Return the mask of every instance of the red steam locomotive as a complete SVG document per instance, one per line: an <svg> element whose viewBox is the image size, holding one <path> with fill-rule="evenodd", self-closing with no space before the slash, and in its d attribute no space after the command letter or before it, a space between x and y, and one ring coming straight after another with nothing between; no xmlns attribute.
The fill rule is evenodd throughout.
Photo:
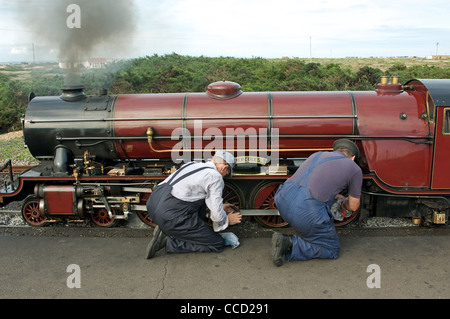
<svg viewBox="0 0 450 319"><path fill-rule="evenodd" d="M360 165L364 174L363 192L360 211L339 222L335 222L337 226L348 224L359 216L410 216L415 223L447 224L449 215L450 177L448 166L450 155L450 80L412 80L401 86L397 77L383 77L376 91L358 92L276 92L254 93L242 92L239 84L225 81L210 84L206 93L149 94L129 95L85 95L81 87L64 87L61 97L35 97L30 100L23 123L24 139L30 151L41 163L21 174L16 181L0 189L0 206L16 200L23 200L22 216L31 225L40 226L52 221L68 219L82 220L90 218L98 226L111 226L135 212L146 224L153 225L146 212L145 204L154 186L164 179L184 161L208 159L215 148L233 151L238 161L232 176L226 180L224 199L239 206L243 215L255 216L261 223L273 227L286 226L273 204L273 198L278 186L290 176L307 156L316 151L331 150L333 142L339 138L347 138L356 142L361 152Z"/></svg>

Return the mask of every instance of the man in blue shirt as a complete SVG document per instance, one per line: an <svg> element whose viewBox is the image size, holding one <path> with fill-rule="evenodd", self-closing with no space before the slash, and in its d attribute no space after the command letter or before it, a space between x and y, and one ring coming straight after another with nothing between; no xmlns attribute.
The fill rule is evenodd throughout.
<svg viewBox="0 0 450 319"><path fill-rule="evenodd" d="M357 145L348 139L338 139L333 146L333 152L320 152L312 154L299 168L294 175L287 180L278 190L275 197L275 204L282 218L290 224L300 235L289 236L278 233L274 233L272 237L272 253L273 261L276 266L282 266L284 257L287 261L300 260L309 260L315 258L337 259L340 249L339 239L333 221L333 216L329 209L338 195L345 190L348 194L348 198L343 201L342 207L349 211L355 211L359 208L362 182L362 172L360 168L354 161L360 154Z"/></svg>

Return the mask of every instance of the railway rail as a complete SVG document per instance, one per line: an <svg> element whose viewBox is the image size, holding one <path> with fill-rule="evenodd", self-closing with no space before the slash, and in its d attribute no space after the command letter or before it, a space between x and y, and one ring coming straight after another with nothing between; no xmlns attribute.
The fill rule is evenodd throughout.
<svg viewBox="0 0 450 319"><path fill-rule="evenodd" d="M12 172L16 174L19 174L34 166L35 165L14 165L16 166L12 166ZM8 168L4 168L4 169L0 171L0 174L9 174L9 170Z"/></svg>
<svg viewBox="0 0 450 319"><path fill-rule="evenodd" d="M424 225L416 225L410 218L398 217L370 217L363 220L357 220L350 224L336 228L340 231L347 231L391 228L392 229L435 229L439 228L443 229L447 228L450 229L450 225L436 225L432 224ZM121 222L110 228L106 227L100 227L92 223L88 220L50 220L46 227L39 227L40 229L53 228L68 228L103 229L140 229L153 230L151 226L141 221L136 214L131 213L129 220L121 220ZM22 211L14 208L10 209L6 208L0 210L0 227L17 227L36 228L27 224L23 219L21 215ZM242 225L237 225L232 228L242 231L269 233L271 234L275 229L270 227L264 226L249 216L244 217ZM289 232L294 230L288 225L284 227L276 229L278 231ZM15 219L12 225L8 220ZM21 205L18 202L16 206Z"/></svg>
<svg viewBox="0 0 450 319"><path fill-rule="evenodd" d="M51 224L46 227L34 227L27 225L0 225L0 235L43 237L84 237L123 238L127 237L138 238L148 238L152 236L153 232L152 228L142 223L133 225L129 224L111 228L97 227L86 224L74 223L61 223L59 224ZM383 221L383 226L377 226L377 221L373 221L365 224L355 224L337 228L338 236L343 237L357 238L360 237L377 237L382 236L397 237L420 236L450 236L450 227L442 225L425 227L412 225L408 226L407 222L397 223L394 219L388 222ZM270 238L275 230L260 225L249 218L240 225L233 226L228 230L236 234L240 239L251 238ZM276 230L288 234L295 234L295 230L289 227ZM0 211L0 219L3 214ZM385 225L389 222L389 226Z"/></svg>

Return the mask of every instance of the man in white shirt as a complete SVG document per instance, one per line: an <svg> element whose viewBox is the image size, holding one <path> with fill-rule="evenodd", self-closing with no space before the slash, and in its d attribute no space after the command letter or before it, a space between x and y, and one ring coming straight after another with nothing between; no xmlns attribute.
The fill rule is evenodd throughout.
<svg viewBox="0 0 450 319"><path fill-rule="evenodd" d="M224 186L223 178L230 174L235 164L234 155L224 151L217 151L211 161L207 163L199 163L191 162L184 165L155 188L147 203L147 208L150 218L157 224L152 239L147 248L147 259L154 257L157 251L165 247L167 252L191 252L195 251L212 252L221 252L224 248L224 238L218 233L230 225L239 224L243 216L239 213L234 213L234 206L230 204L223 204L222 194ZM203 223L206 216L206 206L210 211L210 218L213 223L213 229Z"/></svg>

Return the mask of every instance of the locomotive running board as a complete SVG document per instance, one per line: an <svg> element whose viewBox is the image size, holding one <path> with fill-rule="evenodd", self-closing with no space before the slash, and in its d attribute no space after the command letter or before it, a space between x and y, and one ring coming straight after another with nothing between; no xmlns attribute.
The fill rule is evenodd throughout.
<svg viewBox="0 0 450 319"><path fill-rule="evenodd" d="M244 216L262 216L279 215L279 214L278 210L274 209L266 209L268 210L260 209L244 209L239 212Z"/></svg>
<svg viewBox="0 0 450 319"><path fill-rule="evenodd" d="M238 211L244 216L264 216L279 215L279 214L278 210L274 209L266 209L268 210L260 209L245 209ZM131 205L131 211L145 211L147 210L145 205Z"/></svg>

